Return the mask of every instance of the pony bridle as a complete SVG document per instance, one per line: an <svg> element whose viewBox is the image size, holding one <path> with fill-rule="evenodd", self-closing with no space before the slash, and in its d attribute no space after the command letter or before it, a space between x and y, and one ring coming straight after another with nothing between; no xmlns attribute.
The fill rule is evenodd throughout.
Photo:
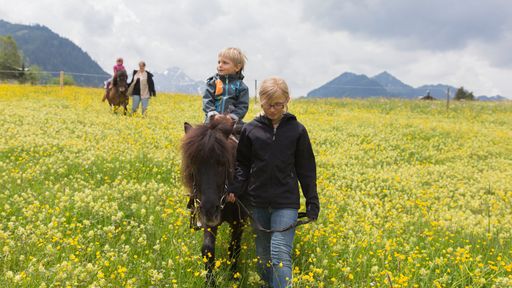
<svg viewBox="0 0 512 288"><path fill-rule="evenodd" d="M126 91L126 87L125 86L121 87L123 88L122 90L119 84L118 88L120 92L122 92ZM122 81L120 81L122 76L121 75L117 75L117 82L119 83Z"/></svg>
<svg viewBox="0 0 512 288"><path fill-rule="evenodd" d="M199 189L197 184L196 183L196 179L195 174L192 174L193 178L192 189L193 187L192 195L194 202L194 206L192 209L192 216L195 217L199 217L200 213L200 209L201 201L199 198ZM221 195L219 202L219 206L221 211L223 210L226 204L227 200L226 200L228 193L227 191L229 167L226 167L224 181L222 197ZM196 221L196 223L191 223L191 227L196 230L199 230L203 228L202 223Z"/></svg>

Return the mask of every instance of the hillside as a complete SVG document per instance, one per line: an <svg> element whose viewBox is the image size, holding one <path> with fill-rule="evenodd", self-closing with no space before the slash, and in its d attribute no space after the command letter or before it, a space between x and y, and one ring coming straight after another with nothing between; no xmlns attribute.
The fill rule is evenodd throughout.
<svg viewBox="0 0 512 288"><path fill-rule="evenodd" d="M0 35L12 35L18 46L22 51L26 62L26 66L35 65L39 66L43 71L61 71L92 75L73 75L73 77L78 84L88 86L100 86L109 76L88 54L70 40L62 37L55 33L45 26L37 25L30 25L12 24L6 21L0 20Z"/></svg>
<svg viewBox="0 0 512 288"><path fill-rule="evenodd" d="M343 97L350 98L389 97L397 98L414 99L429 94L437 99L445 99L448 88L452 98L458 88L450 85L440 84L429 84L420 86L415 88L409 85L404 83L400 80L386 71L385 71L370 78L363 74L359 75L350 72L346 72L323 85L309 92L306 97L317 97L326 98L324 97L339 98ZM494 96L478 96L477 99L484 101L502 101L511 99L498 95Z"/></svg>
<svg viewBox="0 0 512 288"><path fill-rule="evenodd" d="M347 97L364 98L376 96L388 96L389 92L378 82L369 78L365 75L359 75L349 72L345 72L322 86L313 90L306 95L309 97L318 97L322 98L329 97Z"/></svg>
<svg viewBox="0 0 512 288"><path fill-rule="evenodd" d="M415 89L411 86L404 83L386 71L372 77L371 79L375 80L385 88L390 96L399 97L410 98L414 98L417 93Z"/></svg>
<svg viewBox="0 0 512 288"><path fill-rule="evenodd" d="M197 81L188 76L181 68L175 67L171 67L161 73L155 73L154 79L156 88L157 91L168 92L175 92L195 95L203 93L205 88L205 81Z"/></svg>
<svg viewBox="0 0 512 288"><path fill-rule="evenodd" d="M446 99L447 92L448 90L450 91L450 95L452 98L455 94L458 88L455 87L450 85L440 84L438 84L434 85L430 84L428 85L423 85L415 89L417 92L416 96L423 96L427 94L428 92L432 96L438 99Z"/></svg>

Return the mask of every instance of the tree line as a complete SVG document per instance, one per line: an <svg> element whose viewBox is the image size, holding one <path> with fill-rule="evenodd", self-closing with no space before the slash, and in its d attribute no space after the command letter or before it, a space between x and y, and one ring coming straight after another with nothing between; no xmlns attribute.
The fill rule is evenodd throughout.
<svg viewBox="0 0 512 288"><path fill-rule="evenodd" d="M59 77L53 77L50 73L43 71L39 66L35 65L26 66L23 54L13 37L9 35L5 36L0 36L0 82L7 82L12 81L24 84L27 83L34 85L41 84L57 85L61 82ZM75 81L71 75L64 75L64 85L74 85Z"/></svg>

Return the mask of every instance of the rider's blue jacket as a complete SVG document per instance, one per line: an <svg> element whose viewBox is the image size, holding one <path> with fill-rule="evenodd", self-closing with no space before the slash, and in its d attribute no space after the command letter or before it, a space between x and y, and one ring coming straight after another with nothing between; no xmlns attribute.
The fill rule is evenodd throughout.
<svg viewBox="0 0 512 288"><path fill-rule="evenodd" d="M242 120L248 111L249 101L249 95L248 88L243 81L244 76L240 73L227 75L221 75L217 74L207 79L205 91L203 95L203 110L207 119L214 114L228 114L235 120Z"/></svg>

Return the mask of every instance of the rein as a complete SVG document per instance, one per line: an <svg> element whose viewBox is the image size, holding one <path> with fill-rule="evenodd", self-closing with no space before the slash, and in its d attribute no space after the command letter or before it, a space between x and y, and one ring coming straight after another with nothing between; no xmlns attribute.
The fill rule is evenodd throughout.
<svg viewBox="0 0 512 288"><path fill-rule="evenodd" d="M278 229L267 229L262 226L253 216L250 210L237 198L235 204L237 205L239 212L239 217L241 221L241 214L240 207L248 215L257 230L268 233L279 232L284 232L302 225L312 222L312 220L308 218L306 212L298 212L298 218L307 218L306 220L298 220L294 223L284 228ZM190 227L196 231L205 228L202 224L199 219L200 210L199 208L201 203L197 196L197 185L195 185L195 178L194 176L193 192L194 202L194 206L191 213L190 223ZM226 204L226 198L228 194L227 189L227 178L224 187L224 193L220 200L220 207L222 211Z"/></svg>
<svg viewBox="0 0 512 288"><path fill-rule="evenodd" d="M254 228L260 231L268 233L279 232L284 232L297 227L301 225L307 224L313 221L307 217L306 212L298 212L298 218L308 218L305 220L298 220L294 223L284 228L278 229L269 229L263 228L261 224L254 218L251 212L237 197L235 203L238 208L238 212L240 220L241 221L242 216L240 208L246 213L253 223L255 227ZM196 230L201 230L208 227L203 226L200 220L200 206L201 202L198 198L199 193L197 188L195 175L191 175L193 176L193 192L192 196L194 200L194 206L192 207L190 221L190 228ZM228 169L226 166L226 170L224 184L224 192L221 197L219 206L222 211L226 204L226 200L228 193L227 189L228 177ZM238 144L238 140L232 135L229 137Z"/></svg>

